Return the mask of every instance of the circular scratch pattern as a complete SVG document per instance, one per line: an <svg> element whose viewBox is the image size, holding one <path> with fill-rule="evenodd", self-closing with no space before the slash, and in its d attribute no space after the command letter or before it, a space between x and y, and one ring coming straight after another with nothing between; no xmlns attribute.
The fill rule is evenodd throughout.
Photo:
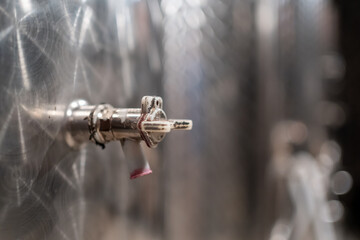
<svg viewBox="0 0 360 240"><path fill-rule="evenodd" d="M158 78L162 69L149 65L150 59L160 55L158 39L154 39L155 32L149 30L152 26L147 3L143 1L83 1L51 0L47 1L17 0L9 0L0 2L0 239L100 239L104 237L106 225L100 225L110 221L120 205L119 195L124 194L119 187L118 173L122 171L121 155L117 150L117 146L111 146L104 152L92 145L79 151L75 151L67 147L63 140L62 129L64 122L64 111L69 103L75 99L83 98L94 104L103 102L107 102L125 107L144 93L135 88L140 85L156 94L153 80ZM142 33L138 33L140 24Z"/></svg>

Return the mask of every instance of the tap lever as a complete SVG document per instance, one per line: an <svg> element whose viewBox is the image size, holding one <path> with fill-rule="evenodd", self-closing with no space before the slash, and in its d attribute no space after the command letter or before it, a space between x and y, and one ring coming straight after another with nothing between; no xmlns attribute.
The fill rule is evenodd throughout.
<svg viewBox="0 0 360 240"><path fill-rule="evenodd" d="M148 162L143 152L142 145L141 147L140 141L133 141L129 140L127 141L120 141L122 146L125 157L125 158L130 175L130 179L134 179L143 176L153 173Z"/></svg>

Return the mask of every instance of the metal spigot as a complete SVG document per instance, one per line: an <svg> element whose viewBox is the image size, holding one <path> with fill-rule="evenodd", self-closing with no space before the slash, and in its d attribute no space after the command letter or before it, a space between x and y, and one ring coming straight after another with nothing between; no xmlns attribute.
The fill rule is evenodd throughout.
<svg viewBox="0 0 360 240"><path fill-rule="evenodd" d="M106 143L112 141L120 141L124 149L125 156L127 154L128 163L130 170L130 178L134 178L151 173L149 165L143 156L141 149L135 150L129 150L133 153L136 152L141 154L139 156L133 157L128 154L126 149L133 149L135 145L140 149L140 141L144 141L148 147L155 148L164 138L166 134L172 130L191 130L192 126L192 121L183 119L168 119L162 108L163 104L162 98L155 96L143 96L141 103L141 108L115 108L108 104L90 105L84 100L77 100L71 103L66 111L67 124L66 125L66 141L72 148L77 148L90 140L104 148Z"/></svg>

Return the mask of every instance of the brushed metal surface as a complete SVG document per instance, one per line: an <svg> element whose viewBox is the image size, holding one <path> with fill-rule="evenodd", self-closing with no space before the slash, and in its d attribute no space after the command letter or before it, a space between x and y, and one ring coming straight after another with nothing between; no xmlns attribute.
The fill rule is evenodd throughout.
<svg viewBox="0 0 360 240"><path fill-rule="evenodd" d="M126 189L128 182L124 172L123 155L116 143L112 145L104 152L92 145L78 151L71 150L64 144L62 128L65 108L73 100L82 98L94 104L106 102L119 106L137 106L143 90L151 94L159 94L159 81L157 77L161 72L159 49L156 16L150 16L149 6L156 10L156 5L142 1L34 1L30 0L16 1L0 1L0 180L0 239L110 239L127 236L131 238L132 232L120 224L113 228L116 218L127 214L124 205L133 197Z"/></svg>
<svg viewBox="0 0 360 240"><path fill-rule="evenodd" d="M306 149L313 154L327 139L326 130L317 120L314 110L324 98L321 65L322 57L335 49L321 31L328 0L278 0L242 0L106 0L73 1L65 0L2 0L0 4L0 239L255 239L269 239L273 237L289 237L294 210L287 187L289 180L279 173L271 151L274 144L271 134L279 122L296 119L296 127L305 125L312 132L313 140ZM71 150L63 140L62 121L66 107L75 99L85 99L90 104L107 103L119 107L137 107L139 99L144 95L164 96L165 110L169 116L189 118L194 121L193 131L185 134L180 132L168 136L157 150L143 150L152 167L153 175L130 182L122 151L117 143L109 143L104 151L92 145L78 151ZM318 164L309 157L302 162L317 173ZM301 226L309 226L306 218ZM333 231L325 233L335 238ZM312 233L311 229L299 237Z"/></svg>

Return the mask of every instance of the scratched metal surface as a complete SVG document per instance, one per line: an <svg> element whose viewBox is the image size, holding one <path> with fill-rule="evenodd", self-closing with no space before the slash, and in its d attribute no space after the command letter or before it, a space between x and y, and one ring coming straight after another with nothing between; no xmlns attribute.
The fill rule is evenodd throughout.
<svg viewBox="0 0 360 240"><path fill-rule="evenodd" d="M0 5L0 239L268 239L276 220L290 207L284 188L277 191L278 177L266 177L271 159L269 134L278 121L290 118L296 118L312 124L311 106L318 102L322 92L316 67L320 56L317 51L318 23L314 19L321 15L324 1L212 0L181 1L177 0L148 1L110 0L69 1L65 0L1 0ZM66 106L74 99L83 98L94 104L105 102L121 107L138 107L141 95L160 95L164 97L164 107L169 117L191 118L194 122L193 131L169 134L157 150L145 150L153 170L152 175L130 182L119 143L108 144L104 152L92 144L79 151L69 150L62 138L62 117Z"/></svg>
<svg viewBox="0 0 360 240"><path fill-rule="evenodd" d="M0 194L0 239L111 239L116 238L129 239L140 231L131 230L131 224L127 224L129 211L141 212L133 218L144 218L139 197L146 202L148 198L141 196L141 183L133 182L129 190L128 174L124 167L122 155L116 143L109 145L105 153L92 145L79 151L70 150L63 142L61 129L65 107L74 99L83 98L94 104L104 102L123 107L139 107L142 94L159 94L160 52L158 41L159 7L155 1L38 1L26 0L22 1L2 0L0 4ZM150 220L154 215L151 208L148 213ZM150 178L146 184L150 184L155 180ZM151 221L145 219L143 225Z"/></svg>

